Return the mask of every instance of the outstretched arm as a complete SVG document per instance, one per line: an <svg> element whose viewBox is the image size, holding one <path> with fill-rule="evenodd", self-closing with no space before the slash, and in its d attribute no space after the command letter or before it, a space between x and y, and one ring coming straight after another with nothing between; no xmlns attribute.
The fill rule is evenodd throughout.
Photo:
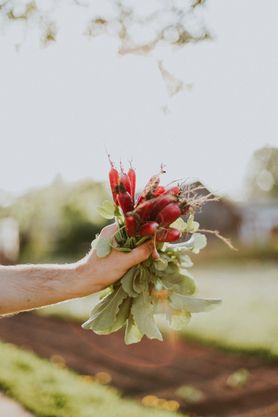
<svg viewBox="0 0 278 417"><path fill-rule="evenodd" d="M130 267L143 261L149 257L153 250L153 242L148 242L128 253L122 253L113 249L110 255L104 258L98 258L94 250L92 250L82 259L76 263L60 265L32 265L0 266L0 315L3 315L32 309L66 300L85 296L98 291L110 285L119 279ZM108 236L112 236L115 231L116 225L111 225L104 228L101 232L102 235Z"/></svg>

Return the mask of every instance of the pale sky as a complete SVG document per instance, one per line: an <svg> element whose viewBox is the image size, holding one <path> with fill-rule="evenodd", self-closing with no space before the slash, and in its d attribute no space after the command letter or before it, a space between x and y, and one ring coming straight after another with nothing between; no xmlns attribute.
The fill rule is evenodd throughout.
<svg viewBox="0 0 278 417"><path fill-rule="evenodd" d="M28 38L19 51L15 50L14 39L7 35L0 36L0 189L19 194L30 187L48 184L58 172L67 180L74 181L85 177L100 180L106 180L108 167L105 151L105 145L115 161L133 159L141 187L150 175L157 172L162 161L168 166L165 182L182 177L199 178L214 191L240 198L247 163L256 148L266 145L278 145L278 24L278 0L208 0L205 18L215 37L215 41L186 46L182 49L162 48L151 56L117 56L116 41L112 38L103 37L90 41L80 35L80 27L70 24L54 44L46 48L39 47L35 36ZM186 83L191 84L193 88L169 97L157 65L157 59L162 59L166 69Z"/></svg>

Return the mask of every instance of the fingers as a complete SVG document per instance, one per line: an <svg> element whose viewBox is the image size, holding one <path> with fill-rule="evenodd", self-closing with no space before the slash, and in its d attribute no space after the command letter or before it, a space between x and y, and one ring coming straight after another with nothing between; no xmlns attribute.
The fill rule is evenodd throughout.
<svg viewBox="0 0 278 417"><path fill-rule="evenodd" d="M100 235L103 236L108 237L112 237L115 233L117 230L117 225L118 224L114 223L112 224L111 224L107 226L106 226L101 230Z"/></svg>
<svg viewBox="0 0 278 417"><path fill-rule="evenodd" d="M129 253L125 255L125 257L128 263L128 267L130 267L134 265L142 262L148 258L150 256L154 249L153 243L154 242L150 241L141 245L134 249Z"/></svg>
<svg viewBox="0 0 278 417"><path fill-rule="evenodd" d="M132 250L129 254L125 254L125 258L128 263L129 267L144 261L145 260L146 260L151 254L153 259L157 259L160 257L158 253L154 243L153 240L147 242ZM113 223L103 228L100 233L101 236L110 237L112 237L115 233L116 232L118 227L116 223Z"/></svg>

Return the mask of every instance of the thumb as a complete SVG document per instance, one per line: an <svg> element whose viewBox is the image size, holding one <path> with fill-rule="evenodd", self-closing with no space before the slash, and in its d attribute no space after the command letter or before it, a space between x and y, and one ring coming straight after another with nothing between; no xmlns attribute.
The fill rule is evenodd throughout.
<svg viewBox="0 0 278 417"><path fill-rule="evenodd" d="M145 243L132 250L131 252L125 255L126 260L129 268L135 265L144 261L150 256L153 251L154 248L153 241L149 241Z"/></svg>

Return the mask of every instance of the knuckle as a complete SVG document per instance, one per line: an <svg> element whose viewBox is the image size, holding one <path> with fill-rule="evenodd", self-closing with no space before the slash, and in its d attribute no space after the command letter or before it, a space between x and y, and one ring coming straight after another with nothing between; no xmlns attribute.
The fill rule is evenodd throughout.
<svg viewBox="0 0 278 417"><path fill-rule="evenodd" d="M146 245L143 245L139 248L137 248L141 250L141 256L144 257L148 257L151 251L150 245L148 244L144 244Z"/></svg>
<svg viewBox="0 0 278 417"><path fill-rule="evenodd" d="M108 225L102 228L101 232L100 230L100 235L104 236L108 236L113 234L116 230L117 227L115 223Z"/></svg>

